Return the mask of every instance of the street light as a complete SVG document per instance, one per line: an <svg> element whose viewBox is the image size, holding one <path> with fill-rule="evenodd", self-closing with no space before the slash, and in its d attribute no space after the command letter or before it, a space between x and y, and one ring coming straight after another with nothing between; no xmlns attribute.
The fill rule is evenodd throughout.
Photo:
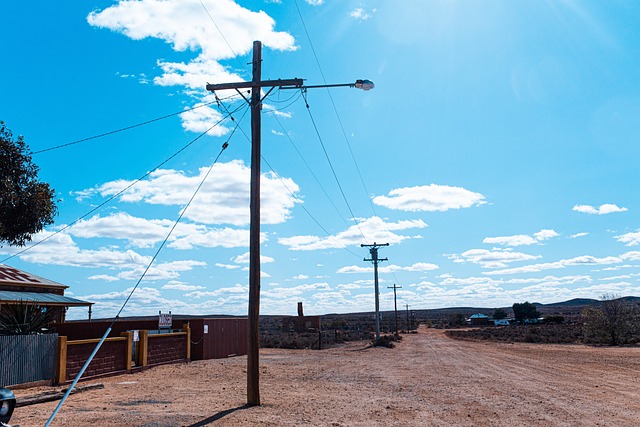
<svg viewBox="0 0 640 427"><path fill-rule="evenodd" d="M375 84L371 80L365 79L359 79L352 83L335 84L315 85L308 85L296 84L288 86L279 86L280 89L304 89L302 90L317 88L347 87L358 88L367 91L375 88Z"/></svg>
<svg viewBox="0 0 640 427"><path fill-rule="evenodd" d="M362 80L356 80L355 85L355 87L366 91L373 89L375 87L374 83L370 80L364 79L360 79Z"/></svg>
<svg viewBox="0 0 640 427"><path fill-rule="evenodd" d="M261 88L270 88L265 97L275 88L286 89L300 89L305 90L309 88L348 86L370 91L375 85L369 80L358 80L354 83L332 85L304 86L303 79L296 78L292 79L261 80L262 46L261 41L254 41L253 45L252 78L251 82L237 82L205 85L207 91L234 89L244 97L238 89L251 89L251 99L245 99L251 107L251 168L250 191L250 225L249 248L249 282L247 368L247 404L251 406L260 405L259 380L259 319L260 297L260 185L261 142L261 111L262 105Z"/></svg>

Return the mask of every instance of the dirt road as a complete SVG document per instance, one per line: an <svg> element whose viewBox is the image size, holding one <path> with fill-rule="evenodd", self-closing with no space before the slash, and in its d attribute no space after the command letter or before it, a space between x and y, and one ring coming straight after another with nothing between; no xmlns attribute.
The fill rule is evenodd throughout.
<svg viewBox="0 0 640 427"><path fill-rule="evenodd" d="M98 380L105 388L71 396L54 421L54 426L279 426L640 426L640 348L594 348L582 346L484 343L451 340L438 330L422 329L415 335L408 335L395 349L377 348L363 349L364 343L351 344L346 347L320 351L262 349L261 354L261 407L244 408L246 388L245 357L157 367L140 373ZM24 427L43 426L55 406L55 402L19 408L11 421ZM16 390L17 397L32 395L44 390Z"/></svg>

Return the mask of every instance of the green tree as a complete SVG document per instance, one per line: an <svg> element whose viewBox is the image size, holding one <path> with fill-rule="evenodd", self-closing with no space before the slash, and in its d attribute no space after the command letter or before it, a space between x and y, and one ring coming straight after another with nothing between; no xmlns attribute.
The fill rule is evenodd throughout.
<svg viewBox="0 0 640 427"><path fill-rule="evenodd" d="M31 241L32 235L40 231L47 225L53 223L57 209L55 205L55 192L47 183L39 182L37 177L39 170L38 166L32 163L30 152L21 135L14 139L11 131L6 127L4 122L0 121L0 243L5 242L12 246L24 246L26 242Z"/></svg>
<svg viewBox="0 0 640 427"><path fill-rule="evenodd" d="M637 340L638 325L640 318L640 310L637 304L631 303L620 297L612 294L605 294L602 298L601 303L599 307L589 307L583 310L582 314L583 320L583 334L585 342L590 343L596 343L614 345L626 344L631 343Z"/></svg>
<svg viewBox="0 0 640 427"><path fill-rule="evenodd" d="M507 311L501 308L496 308L495 310L494 308L493 319L503 319L507 318Z"/></svg>
<svg viewBox="0 0 640 427"><path fill-rule="evenodd" d="M452 313L451 315L450 313L448 320L449 326L455 327L458 326L465 326L466 324L466 317L464 313Z"/></svg>
<svg viewBox="0 0 640 427"><path fill-rule="evenodd" d="M540 317L540 313L537 310L536 306L534 304L527 302L522 303L514 303L512 307L515 319L522 322L528 319L536 319Z"/></svg>

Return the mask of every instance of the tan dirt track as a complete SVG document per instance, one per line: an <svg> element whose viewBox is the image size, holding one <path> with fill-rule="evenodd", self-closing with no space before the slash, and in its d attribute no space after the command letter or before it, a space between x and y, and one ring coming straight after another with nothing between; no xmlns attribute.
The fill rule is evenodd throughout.
<svg viewBox="0 0 640 427"><path fill-rule="evenodd" d="M245 408L246 390L245 357L160 366L136 374L100 379L106 388L72 395L57 416L53 426L320 426L640 426L640 348L597 348L573 345L505 344L450 340L439 330L421 329L417 335L407 335L395 349L364 348L364 343L352 343L344 347L322 351L261 349L261 407ZM58 402L19 407L11 420L22 427L43 426ZM15 390L18 397L36 394L45 389Z"/></svg>

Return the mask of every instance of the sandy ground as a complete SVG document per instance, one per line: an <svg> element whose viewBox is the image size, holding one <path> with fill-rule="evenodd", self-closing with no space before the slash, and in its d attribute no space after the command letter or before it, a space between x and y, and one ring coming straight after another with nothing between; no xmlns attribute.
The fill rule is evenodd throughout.
<svg viewBox="0 0 640 427"><path fill-rule="evenodd" d="M341 348L319 351L262 349L261 354L261 407L246 407L246 357L161 366L138 373L90 381L103 383L106 388L72 395L56 417L53 426L336 426L640 426L640 348L595 348L583 346L485 343L451 340L438 330L422 329L415 335L409 335L394 349L364 348L364 343L353 343ZM22 427L43 426L58 402L19 407L11 420ZM44 389L15 390L18 397L41 393Z"/></svg>

